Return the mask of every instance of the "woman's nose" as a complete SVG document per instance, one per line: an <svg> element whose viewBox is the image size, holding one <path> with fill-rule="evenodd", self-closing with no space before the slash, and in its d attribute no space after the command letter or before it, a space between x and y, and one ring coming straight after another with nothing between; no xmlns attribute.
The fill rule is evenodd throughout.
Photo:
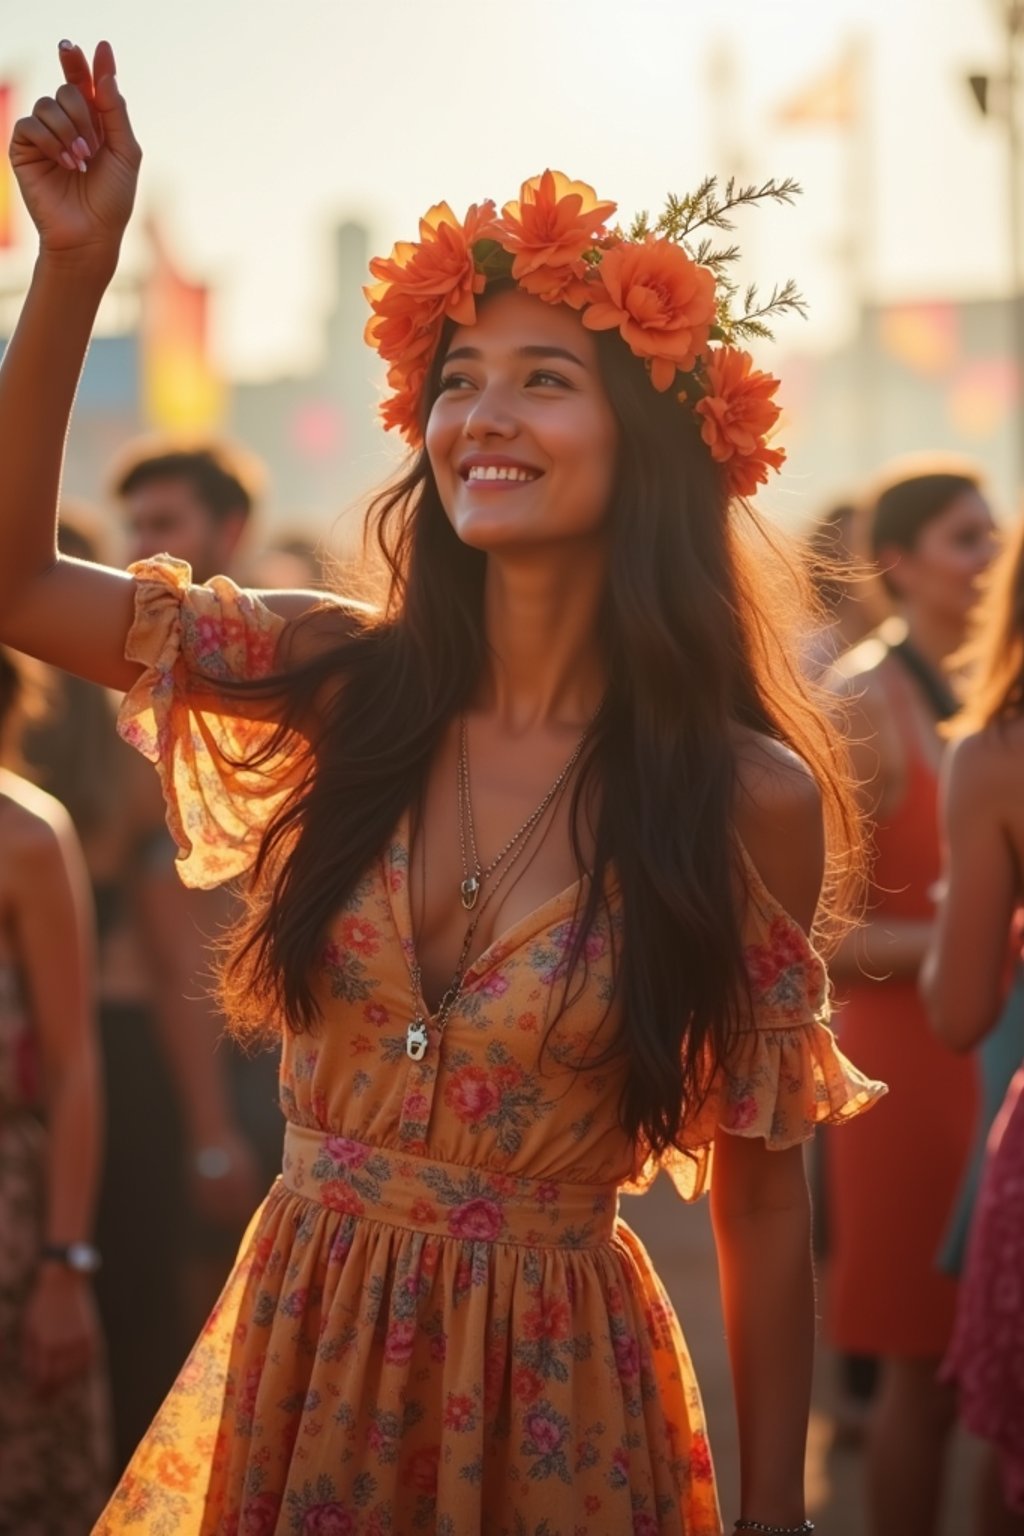
<svg viewBox="0 0 1024 1536"><path fill-rule="evenodd" d="M514 436L519 427L509 399L508 390L497 380L478 391L467 414L464 429L465 435L475 440L492 436L507 438Z"/></svg>

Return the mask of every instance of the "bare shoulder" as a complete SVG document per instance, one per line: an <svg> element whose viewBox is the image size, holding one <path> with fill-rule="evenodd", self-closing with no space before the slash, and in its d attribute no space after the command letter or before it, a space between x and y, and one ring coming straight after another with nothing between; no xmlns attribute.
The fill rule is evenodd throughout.
<svg viewBox="0 0 1024 1536"><path fill-rule="evenodd" d="M377 618L377 612L371 605L331 593L289 591L258 594L266 606L286 621L287 626L282 639L282 659L286 667L300 667L337 648L356 636Z"/></svg>
<svg viewBox="0 0 1024 1536"><path fill-rule="evenodd" d="M9 865L19 878L28 878L35 873L49 870L63 862L67 845L75 836L69 815L60 802L22 777L5 769L0 771L0 839Z"/></svg>
<svg viewBox="0 0 1024 1536"><path fill-rule="evenodd" d="M1018 807L1021 781L1024 772L1024 718L979 729L956 740L948 751L944 770L948 788L966 803L985 807L997 813L1006 806Z"/></svg>
<svg viewBox="0 0 1024 1536"><path fill-rule="evenodd" d="M805 928L811 927L823 879L825 851L822 794L817 781L805 761L785 744L742 727L736 731L736 789L734 812L736 832L767 888L793 918Z"/></svg>

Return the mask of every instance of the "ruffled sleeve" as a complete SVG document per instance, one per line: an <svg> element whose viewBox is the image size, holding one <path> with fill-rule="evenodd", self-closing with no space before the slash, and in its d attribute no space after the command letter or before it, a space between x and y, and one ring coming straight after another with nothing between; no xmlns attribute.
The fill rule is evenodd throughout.
<svg viewBox="0 0 1024 1536"><path fill-rule="evenodd" d="M189 564L166 555L131 566L136 585L134 620L127 638L125 656L145 669L122 701L118 719L118 734L156 765L164 794L168 827L178 848L178 870L185 885L207 889L243 873L253 864L267 823L302 779L305 761L301 738L294 736L268 761L256 768L245 764L267 746L276 729L274 719L258 718L258 701L226 692L221 685L229 681L260 678L273 672L278 643L286 623L251 593L242 590L225 576L203 585L192 585Z"/></svg>
<svg viewBox="0 0 1024 1536"><path fill-rule="evenodd" d="M682 1198L693 1201L710 1187L714 1137L719 1130L742 1136L763 1138L769 1148L783 1150L810 1138L818 1124L841 1123L865 1111L888 1091L886 1084L866 1078L840 1051L829 1025L829 989L825 966L804 932L770 893L747 854L743 854L749 894L744 927L745 958L750 990L750 1008L741 1025L729 1060L719 1071L702 1106L684 1128L680 1147L647 1162L628 1188L635 1193L647 1187L661 1167L667 1171Z"/></svg>

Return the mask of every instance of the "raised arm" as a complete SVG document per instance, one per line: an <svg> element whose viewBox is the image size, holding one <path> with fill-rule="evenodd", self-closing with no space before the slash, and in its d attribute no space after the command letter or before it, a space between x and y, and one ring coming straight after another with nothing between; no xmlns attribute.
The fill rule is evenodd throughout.
<svg viewBox="0 0 1024 1536"><path fill-rule="evenodd" d="M16 123L9 154L21 193L39 236L39 251L23 312L0 367L0 595L0 640L109 687L125 688L134 680L136 669L122 658L131 615L133 582L123 573L57 557L56 518L64 448L73 401L99 303L117 265L121 239L133 206L141 154L116 82L114 56L108 43L99 43L91 68L81 49L62 43L58 54L65 79L54 97L38 100L31 115Z"/></svg>

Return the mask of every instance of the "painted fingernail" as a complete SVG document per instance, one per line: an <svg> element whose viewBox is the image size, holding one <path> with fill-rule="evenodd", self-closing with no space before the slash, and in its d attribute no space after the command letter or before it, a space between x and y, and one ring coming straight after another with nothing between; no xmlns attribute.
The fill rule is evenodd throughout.
<svg viewBox="0 0 1024 1536"><path fill-rule="evenodd" d="M69 171L73 171L77 169L76 161L73 158L67 151L62 151L60 155L60 161Z"/></svg>
<svg viewBox="0 0 1024 1536"><path fill-rule="evenodd" d="M76 160L76 166L78 171L84 174L87 170L87 166L85 162L80 160Z"/></svg>
<svg viewBox="0 0 1024 1536"><path fill-rule="evenodd" d="M72 51L74 47L73 43L67 39L61 39L58 45L59 50L63 52L66 51Z"/></svg>
<svg viewBox="0 0 1024 1536"><path fill-rule="evenodd" d="M91 156L92 151L84 137L80 136L73 141L71 148L71 152L78 160L87 161Z"/></svg>

